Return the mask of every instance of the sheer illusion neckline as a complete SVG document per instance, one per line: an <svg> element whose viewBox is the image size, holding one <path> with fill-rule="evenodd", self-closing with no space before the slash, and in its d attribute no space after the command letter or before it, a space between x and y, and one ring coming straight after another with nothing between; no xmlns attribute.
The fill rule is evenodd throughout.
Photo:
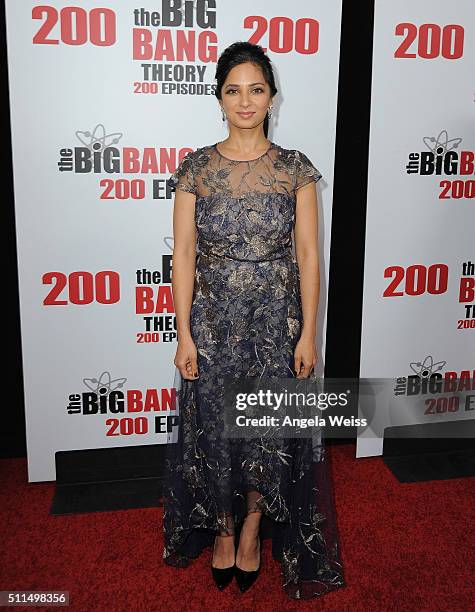
<svg viewBox="0 0 475 612"><path fill-rule="evenodd" d="M273 148L274 144L272 141L271 141L269 146L267 150L261 155L255 158L247 160L240 160L232 159L222 154L217 147L218 143L214 143L213 147L220 157L221 157L229 161L235 162L248 163L246 162L256 161L262 158L269 153L269 151Z"/></svg>

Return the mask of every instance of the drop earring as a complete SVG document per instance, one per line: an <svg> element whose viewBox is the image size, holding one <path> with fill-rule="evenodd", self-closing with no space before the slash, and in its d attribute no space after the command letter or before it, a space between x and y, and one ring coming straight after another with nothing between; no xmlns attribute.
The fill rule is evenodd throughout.
<svg viewBox="0 0 475 612"><path fill-rule="evenodd" d="M268 109L267 113L269 118L273 117L272 116L273 108L272 104Z"/></svg>
<svg viewBox="0 0 475 612"><path fill-rule="evenodd" d="M221 107L222 117L222 118L223 123L226 119L226 114L223 107L221 105L220 109Z"/></svg>

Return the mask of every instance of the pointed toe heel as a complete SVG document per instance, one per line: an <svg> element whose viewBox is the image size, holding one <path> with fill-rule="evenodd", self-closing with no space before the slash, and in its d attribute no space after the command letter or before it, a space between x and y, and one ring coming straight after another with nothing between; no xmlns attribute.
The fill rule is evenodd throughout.
<svg viewBox="0 0 475 612"><path fill-rule="evenodd" d="M236 575L236 581L240 590L242 593L248 590L253 584L257 578L258 574L259 574L260 568L256 570L252 571L246 571L241 569L236 566L235 577Z"/></svg>
<svg viewBox="0 0 475 612"><path fill-rule="evenodd" d="M260 558L261 554L261 550L260 539L258 539L259 543L259 567L255 570L248 571L244 570L235 565L235 573L236 581L240 590L242 593L246 591L253 585L257 578L259 574L261 566L261 562Z"/></svg>
<svg viewBox="0 0 475 612"><path fill-rule="evenodd" d="M222 590L229 585L233 578L235 573L235 563L233 566L226 568L216 568L211 565L212 575L215 583L218 589Z"/></svg>
<svg viewBox="0 0 475 612"><path fill-rule="evenodd" d="M235 562L232 566L225 568L219 568L213 567L213 562L211 559L211 570L214 582L219 590L223 590L227 586L228 586L233 579L235 572L236 567ZM213 554L216 544L216 537L213 548ZM235 534L228 534L228 538L229 537Z"/></svg>

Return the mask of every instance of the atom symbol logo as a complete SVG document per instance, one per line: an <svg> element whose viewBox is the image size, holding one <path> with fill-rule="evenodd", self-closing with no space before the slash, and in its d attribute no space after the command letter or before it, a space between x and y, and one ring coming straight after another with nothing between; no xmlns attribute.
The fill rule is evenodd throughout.
<svg viewBox="0 0 475 612"><path fill-rule="evenodd" d="M89 131L76 131L75 134L79 141L92 152L95 151L95 152L99 151L103 152L105 148L114 144L118 144L123 135L123 134L119 132L108 134L106 134L105 126L102 124L98 124L94 129L92 133Z"/></svg>
<svg viewBox="0 0 475 612"><path fill-rule="evenodd" d="M442 361L435 363L432 356L427 356L422 363L420 362L411 362L410 366L413 372L421 378L421 379L428 378L434 373L440 371L445 365L447 361Z"/></svg>
<svg viewBox="0 0 475 612"><path fill-rule="evenodd" d="M99 395L107 396L113 391L119 388L122 388L127 380L127 378L120 378L113 380L111 380L110 372L104 372L100 375L99 379L95 378L84 378L83 381L87 388L91 391Z"/></svg>
<svg viewBox="0 0 475 612"><path fill-rule="evenodd" d="M462 141L462 138L456 138L449 140L447 130L443 130L437 137L424 137L423 139L424 143L432 153L441 155L444 154L444 156L447 152L457 148Z"/></svg>

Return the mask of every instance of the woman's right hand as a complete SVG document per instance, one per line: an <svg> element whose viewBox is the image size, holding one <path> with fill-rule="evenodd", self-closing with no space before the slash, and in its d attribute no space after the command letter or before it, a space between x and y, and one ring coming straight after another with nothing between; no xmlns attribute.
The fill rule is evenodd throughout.
<svg viewBox="0 0 475 612"><path fill-rule="evenodd" d="M188 380L192 380L199 376L198 372L197 357L197 351L196 346L191 337L184 340L178 341L177 349L174 361L175 366L178 368L183 378Z"/></svg>

